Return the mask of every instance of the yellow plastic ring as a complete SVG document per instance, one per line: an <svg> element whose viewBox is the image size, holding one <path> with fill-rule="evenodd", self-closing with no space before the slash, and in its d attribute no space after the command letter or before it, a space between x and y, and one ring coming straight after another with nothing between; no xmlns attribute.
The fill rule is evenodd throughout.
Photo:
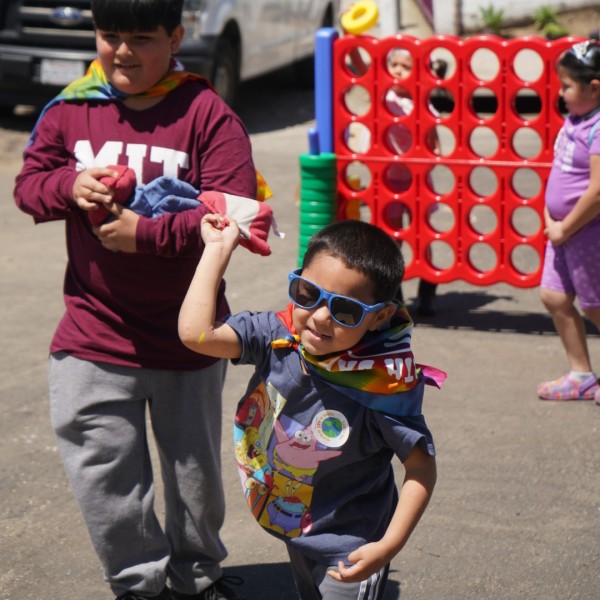
<svg viewBox="0 0 600 600"><path fill-rule="evenodd" d="M342 27L347 33L357 35L366 31L375 25L377 21L379 12L376 3L370 0L360 0L351 5L341 18L341 23Z"/></svg>

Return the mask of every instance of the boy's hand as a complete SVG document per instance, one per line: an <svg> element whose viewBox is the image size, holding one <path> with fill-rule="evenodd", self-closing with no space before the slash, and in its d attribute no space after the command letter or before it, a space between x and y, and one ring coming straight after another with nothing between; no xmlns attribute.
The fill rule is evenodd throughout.
<svg viewBox="0 0 600 600"><path fill-rule="evenodd" d="M140 216L135 212L125 208L122 205L115 203L107 205L107 209L117 218L93 230L104 247L110 250L134 253L137 251L136 240L136 231Z"/></svg>
<svg viewBox="0 0 600 600"><path fill-rule="evenodd" d="M112 193L107 186L98 180L103 177L115 177L119 174L111 169L97 167L86 169L80 172L75 180L73 187L73 197L78 207L85 211L95 211L100 203L106 205L112 202Z"/></svg>
<svg viewBox="0 0 600 600"><path fill-rule="evenodd" d="M329 570L328 575L341 582L354 583L366 580L373 574L379 571L390 561L393 556L387 555L383 546L380 542L374 542L363 545L348 555L348 560L353 564L347 568L342 561L339 562L337 570Z"/></svg>
<svg viewBox="0 0 600 600"><path fill-rule="evenodd" d="M236 221L225 216L225 217L218 214L206 214L201 221L201 235L205 246L212 244L222 244L224 248L227 252L232 252L239 242L240 232L239 227Z"/></svg>

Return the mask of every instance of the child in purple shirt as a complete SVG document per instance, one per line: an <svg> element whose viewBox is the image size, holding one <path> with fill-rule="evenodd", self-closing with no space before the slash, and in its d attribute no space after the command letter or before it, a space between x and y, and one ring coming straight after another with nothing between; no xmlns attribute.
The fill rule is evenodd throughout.
<svg viewBox="0 0 600 600"><path fill-rule="evenodd" d="M597 376L593 370L586 341L584 323L574 304L576 297L585 316L600 330L600 42L591 40L576 44L562 55L558 64L558 73L562 85L561 93L569 113L555 143L555 156L546 189L545 224L548 239L541 283L541 299L551 315L564 347L571 371L559 379L538 384L538 397L544 400L594 400L600 405L600 389Z"/></svg>

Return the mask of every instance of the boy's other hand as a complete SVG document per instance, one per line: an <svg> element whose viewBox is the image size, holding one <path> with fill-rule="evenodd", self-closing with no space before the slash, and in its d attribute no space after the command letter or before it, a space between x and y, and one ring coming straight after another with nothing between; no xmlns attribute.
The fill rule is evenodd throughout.
<svg viewBox="0 0 600 600"><path fill-rule="evenodd" d="M341 582L355 583L363 581L381 569L391 560L391 556L387 554L385 546L379 542L374 542L365 544L349 554L348 559L352 564L348 568L341 560L338 564L337 570L329 569L328 575Z"/></svg>
<svg viewBox="0 0 600 600"><path fill-rule="evenodd" d="M99 204L107 204L111 203L113 199L111 190L105 185L98 180L103 177L115 177L119 174L112 169L95 167L83 170L78 174L73 185L73 197L78 207L85 211L92 211L97 209Z"/></svg>
<svg viewBox="0 0 600 600"><path fill-rule="evenodd" d="M93 230L104 247L110 250L134 253L137 251L136 240L136 231L140 216L135 212L125 208L121 205L116 203L111 203L105 207L117 218Z"/></svg>

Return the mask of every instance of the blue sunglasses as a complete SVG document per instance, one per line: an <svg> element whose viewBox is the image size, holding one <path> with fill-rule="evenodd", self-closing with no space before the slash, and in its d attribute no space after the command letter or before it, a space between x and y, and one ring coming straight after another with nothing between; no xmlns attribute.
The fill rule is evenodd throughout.
<svg viewBox="0 0 600 600"><path fill-rule="evenodd" d="M302 269L298 269L288 274L289 286L288 292L290 300L298 307L309 310L318 307L324 299L334 321L343 326L351 328L359 326L367 313L375 312L385 307L389 303L383 302L372 305L365 304L355 299L327 292L312 282L300 276Z"/></svg>

